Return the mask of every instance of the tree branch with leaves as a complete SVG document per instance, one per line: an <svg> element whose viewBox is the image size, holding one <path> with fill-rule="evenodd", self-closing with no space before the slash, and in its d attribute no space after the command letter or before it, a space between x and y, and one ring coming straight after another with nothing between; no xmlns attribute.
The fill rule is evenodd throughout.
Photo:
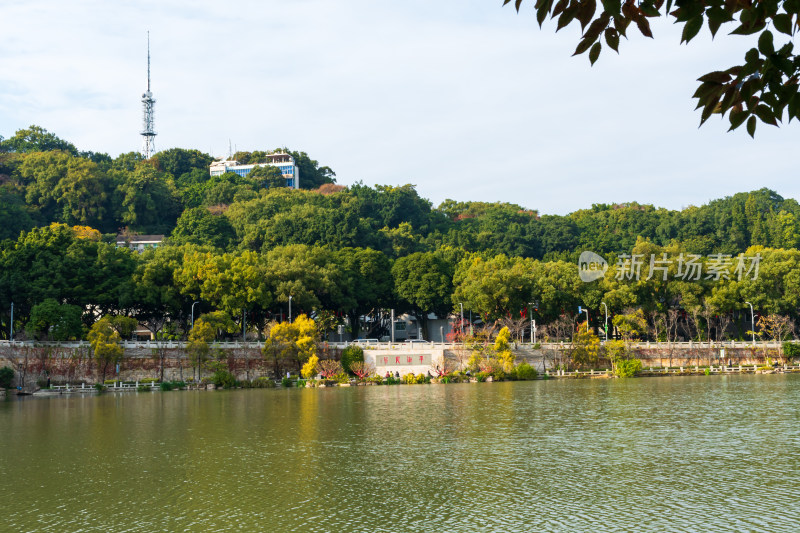
<svg viewBox="0 0 800 533"><path fill-rule="evenodd" d="M573 55L587 53L593 66L603 49L602 40L611 49L619 53L620 36L627 38L628 29L632 22L643 36L653 38L649 20L664 15L683 25L681 43L689 43L706 24L713 38L724 24L738 24L729 34L745 36L758 36L754 46L745 53L744 63L705 74L697 80L701 83L692 97L698 100L697 109L701 109L701 125L714 114L727 115L732 131L746 123L747 132L753 137L758 121L775 126L785 118L790 122L794 118L800 120L800 96L798 92L798 78L800 74L800 56L795 55L791 40L800 28L800 0L601 0L600 7L595 0L537 0L534 6L540 28L547 18L558 18L556 32L576 21L581 25L582 35ZM513 1L518 12L523 0ZM512 0L504 0L503 5L510 4ZM776 44L776 36L782 40Z"/></svg>

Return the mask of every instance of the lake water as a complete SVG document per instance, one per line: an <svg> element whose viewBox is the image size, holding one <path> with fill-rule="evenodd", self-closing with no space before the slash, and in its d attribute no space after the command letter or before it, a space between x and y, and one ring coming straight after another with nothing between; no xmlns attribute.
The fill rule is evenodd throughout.
<svg viewBox="0 0 800 533"><path fill-rule="evenodd" d="M800 527L799 417L800 376L753 376L650 378L623 380L558 380L511 383L361 387L306 390L173 391L64 398L30 398L0 402L0 530L8 531L518 531L797 531Z"/></svg>

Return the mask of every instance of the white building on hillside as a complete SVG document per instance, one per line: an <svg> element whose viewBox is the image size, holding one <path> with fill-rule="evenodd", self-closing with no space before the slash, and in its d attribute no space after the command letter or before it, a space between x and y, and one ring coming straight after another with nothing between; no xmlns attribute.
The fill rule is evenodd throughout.
<svg viewBox="0 0 800 533"><path fill-rule="evenodd" d="M295 189L299 189L299 170L295 163L294 159L290 154L284 153L267 154L265 162L253 164L241 165L235 160L214 161L210 166L210 176L219 176L227 172L232 172L237 174L242 177L247 176L255 167L271 166L278 167L286 181L286 186Z"/></svg>

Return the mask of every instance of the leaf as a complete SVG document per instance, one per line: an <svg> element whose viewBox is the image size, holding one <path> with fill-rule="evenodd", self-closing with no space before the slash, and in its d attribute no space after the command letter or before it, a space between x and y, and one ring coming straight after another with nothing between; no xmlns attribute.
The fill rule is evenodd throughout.
<svg viewBox="0 0 800 533"><path fill-rule="evenodd" d="M725 113L724 112L731 108L732 105L735 100L738 93L734 84L731 84L725 92L721 101L721 112Z"/></svg>
<svg viewBox="0 0 800 533"><path fill-rule="evenodd" d="M619 43L619 35L617 31L612 28L607 28L605 31L605 39L609 47L616 52L619 53L618 49Z"/></svg>
<svg viewBox="0 0 800 533"><path fill-rule="evenodd" d="M545 20L552 6L552 0L548 0L543 2L541 6L537 10L537 16L536 14L537 21L541 29L543 23Z"/></svg>
<svg viewBox="0 0 800 533"><path fill-rule="evenodd" d="M789 100L787 105L788 117L788 121L791 122L792 118L798 118L800 121L800 96L796 92Z"/></svg>
<svg viewBox="0 0 800 533"><path fill-rule="evenodd" d="M721 94L716 94L708 100L705 104L704 110L701 115L701 125L713 114L716 109L720 99Z"/></svg>
<svg viewBox="0 0 800 533"><path fill-rule="evenodd" d="M780 32L792 36L792 16L788 14L782 14L784 13L776 15L773 19L773 24L776 30L780 31Z"/></svg>
<svg viewBox="0 0 800 533"><path fill-rule="evenodd" d="M757 121L755 116L749 116L751 117L747 120L747 124L746 126L748 134L753 138L754 138L754 134L756 129L756 125Z"/></svg>
<svg viewBox="0 0 800 533"><path fill-rule="evenodd" d="M635 21L639 29L642 34L647 37L653 38L653 35L651 31L649 23L645 17L640 15L636 17Z"/></svg>
<svg viewBox="0 0 800 533"><path fill-rule="evenodd" d="M589 58L592 66L596 62L599 57L602 47L601 42L596 42L592 47L589 53Z"/></svg>
<svg viewBox="0 0 800 533"><path fill-rule="evenodd" d="M747 24L743 24L733 30L730 34L733 35L751 35L757 33L766 27L766 22L761 22L754 25Z"/></svg>
<svg viewBox="0 0 800 533"><path fill-rule="evenodd" d="M758 49L764 56L768 56L774 53L773 36L770 31L766 30L759 36L758 43Z"/></svg>
<svg viewBox="0 0 800 533"><path fill-rule="evenodd" d="M516 8L516 10L518 13L522 2L522 0L516 0L515 6Z"/></svg>
<svg viewBox="0 0 800 533"><path fill-rule="evenodd" d="M696 36L702 27L703 23L703 19L702 15L695 17L691 19L685 24L682 35L681 43L685 42L688 44L689 41Z"/></svg>
<svg viewBox="0 0 800 533"><path fill-rule="evenodd" d="M556 32L570 24L575 17L576 10L572 8L567 8L561 15L558 20Z"/></svg>
<svg viewBox="0 0 800 533"><path fill-rule="evenodd" d="M579 43L574 53L573 52L573 56L582 54L583 53L587 50L589 49L593 42L593 41L586 39L582 39Z"/></svg>
<svg viewBox="0 0 800 533"><path fill-rule="evenodd" d="M736 130L748 117L749 113L742 111L734 111L732 110L729 115L729 118L731 125L728 131Z"/></svg>
<svg viewBox="0 0 800 533"><path fill-rule="evenodd" d="M659 17L660 13L650 2L646 2L639 5L640 9L645 16L650 17Z"/></svg>
<svg viewBox="0 0 800 533"><path fill-rule="evenodd" d="M626 33L627 28L630 24L631 20L620 16L614 16L614 26L618 33L623 36L627 38Z"/></svg>
<svg viewBox="0 0 800 533"><path fill-rule="evenodd" d="M616 15L620 13L622 2L621 4L621 0L601 0L605 12L611 15Z"/></svg>
<svg viewBox="0 0 800 533"><path fill-rule="evenodd" d="M592 42L596 41L605 28L607 27L610 21L610 15L604 12L599 18L592 22L587 30L584 35L584 38L593 40Z"/></svg>
<svg viewBox="0 0 800 533"><path fill-rule="evenodd" d="M759 104L752 112L763 122L777 127L778 123L772 111L768 106L763 104Z"/></svg>
<svg viewBox="0 0 800 533"><path fill-rule="evenodd" d="M720 84L730 82L731 76L729 73L720 71L715 71L704 75L700 77L697 81L704 82L709 82L716 83Z"/></svg>
<svg viewBox="0 0 800 533"><path fill-rule="evenodd" d="M569 3L569 0L560 0L555 6L553 9L552 14L552 18L558 16L565 10Z"/></svg>
<svg viewBox="0 0 800 533"><path fill-rule="evenodd" d="M580 3L580 7L578 9L578 13L576 18L580 21L582 30L590 23L594 16L596 9L596 0L584 0Z"/></svg>

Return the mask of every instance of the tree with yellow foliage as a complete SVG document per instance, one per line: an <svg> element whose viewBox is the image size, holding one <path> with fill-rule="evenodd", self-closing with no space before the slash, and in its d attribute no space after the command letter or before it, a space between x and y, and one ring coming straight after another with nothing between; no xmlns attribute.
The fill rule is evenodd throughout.
<svg viewBox="0 0 800 533"><path fill-rule="evenodd" d="M282 361L292 362L297 365L298 370L302 369L304 364L310 361L317 351L317 331L315 322L302 313L292 323L287 322L277 323L269 327L268 336L262 351L265 357L272 357L276 374L279 375Z"/></svg>

